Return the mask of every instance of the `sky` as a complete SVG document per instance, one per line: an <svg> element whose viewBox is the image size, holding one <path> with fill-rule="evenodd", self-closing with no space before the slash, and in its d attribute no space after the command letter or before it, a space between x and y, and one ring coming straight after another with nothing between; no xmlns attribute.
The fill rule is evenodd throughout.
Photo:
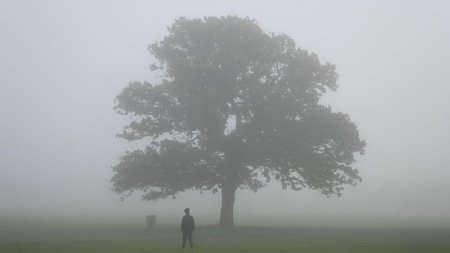
<svg viewBox="0 0 450 253"><path fill-rule="evenodd" d="M181 16L192 18L211 16L236 15L255 19L263 30L277 34L285 33L294 39L299 47L317 54L322 61L335 64L339 75L338 90L325 96L322 102L349 115L357 125L361 136L367 143L366 155L357 157L356 165L363 180L357 187L347 187L342 197L326 197L314 191L281 191L279 185L270 185L257 193L238 191L236 199L236 220L243 223L247 217L296 217L301 220L312 216L327 220L342 218L390 220L398 217L428 220L436 219L450 225L450 146L450 87L450 32L450 3L443 1L265 1L258 0L238 1L70 1L44 0L38 1L0 0L0 217L20 214L141 216L146 214L181 215L184 208L189 206L194 214L203 215L205 222L214 222L220 211L220 195L186 192L175 198L145 203L137 193L122 203L119 196L111 191L112 168L125 151L142 147L146 143L130 143L115 137L132 118L114 112L114 99L130 81L159 81L148 67L154 60L147 49L148 44L162 39L175 19Z"/></svg>

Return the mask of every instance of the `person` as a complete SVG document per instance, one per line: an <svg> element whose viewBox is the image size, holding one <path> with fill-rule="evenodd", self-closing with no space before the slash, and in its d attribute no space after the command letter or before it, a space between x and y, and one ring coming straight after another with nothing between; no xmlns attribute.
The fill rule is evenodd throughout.
<svg viewBox="0 0 450 253"><path fill-rule="evenodd" d="M185 214L182 219L181 225L181 229L183 236L182 244L182 248L185 248L186 240L187 238L189 241L190 249L194 249L193 248L192 234L195 228L195 224L194 219L190 214L190 210L189 208L185 208L184 210Z"/></svg>

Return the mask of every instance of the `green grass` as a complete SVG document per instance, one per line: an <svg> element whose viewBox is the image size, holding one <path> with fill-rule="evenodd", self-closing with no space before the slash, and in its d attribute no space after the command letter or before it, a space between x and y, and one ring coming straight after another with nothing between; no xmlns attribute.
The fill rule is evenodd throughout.
<svg viewBox="0 0 450 253"><path fill-rule="evenodd" d="M384 252L450 252L450 230L444 229L367 229L296 227L237 227L233 229L220 229L215 226L199 226L194 234L195 252L240 252L244 253L287 252ZM56 221L10 220L0 222L0 252L11 253L17 252L68 253L72 252L95 253L146 253L183 252L179 249L181 235L178 226L164 226L160 225L152 229L143 228L141 224L127 223L113 223L94 221Z"/></svg>

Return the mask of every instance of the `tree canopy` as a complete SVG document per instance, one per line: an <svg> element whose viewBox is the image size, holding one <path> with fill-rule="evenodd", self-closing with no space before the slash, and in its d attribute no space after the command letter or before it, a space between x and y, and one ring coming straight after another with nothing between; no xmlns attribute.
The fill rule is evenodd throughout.
<svg viewBox="0 0 450 253"><path fill-rule="evenodd" d="M317 190L327 195L341 195L344 185L354 185L361 181L358 171L352 165L355 161L354 153L364 153L365 142L361 140L356 126L346 114L332 111L332 107L319 103L324 92L337 90L337 76L334 65L320 62L318 56L296 46L295 42L287 35L276 35L263 31L254 20L232 16L195 19L179 18L168 28L169 34L161 40L150 45L148 50L158 61L151 65L151 70L163 74L160 83L132 82L116 97L116 109L119 114L133 115L135 120L125 127L119 137L132 141L148 138L149 144L145 149L125 153L114 168L113 190L125 196L136 190L143 190L143 199L150 200L165 198L186 190L222 192L221 226L232 226L234 197L237 188L256 191L272 180L278 180L284 188L299 190L308 188Z"/></svg>

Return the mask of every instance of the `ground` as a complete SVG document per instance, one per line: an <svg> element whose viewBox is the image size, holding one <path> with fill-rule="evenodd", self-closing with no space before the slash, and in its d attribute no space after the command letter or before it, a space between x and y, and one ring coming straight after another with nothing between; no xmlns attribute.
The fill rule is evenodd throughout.
<svg viewBox="0 0 450 253"><path fill-rule="evenodd" d="M450 252L450 229L391 229L306 227L237 227L233 229L221 229L214 226L199 226L194 233L195 252L227 253L234 252L238 253L293 252L331 252L336 253L343 252L347 253L358 252ZM22 219L0 221L0 252L10 253L19 252L23 253L34 252L51 253L55 252L62 253L78 252L89 253L151 253L180 252L181 234L178 227L174 225L159 225L151 229L144 228L144 224L130 223L114 223L91 221L53 221L49 220L41 221ZM183 251L192 252L187 249Z"/></svg>

